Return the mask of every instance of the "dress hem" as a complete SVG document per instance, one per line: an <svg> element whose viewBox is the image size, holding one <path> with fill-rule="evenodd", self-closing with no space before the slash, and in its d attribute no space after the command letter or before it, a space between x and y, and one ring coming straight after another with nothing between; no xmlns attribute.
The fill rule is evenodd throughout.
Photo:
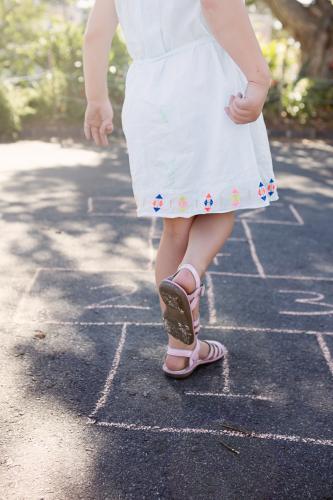
<svg viewBox="0 0 333 500"><path fill-rule="evenodd" d="M273 196L269 199L264 202L260 203L239 205L240 206L231 206L225 209L212 209L209 211L199 210L195 210L195 208L192 212L182 213L184 212L174 213L161 211L157 211L153 213L144 211L139 209L136 210L137 217L147 217L154 218L158 217L163 218L175 218L180 217L185 218L189 218L195 215L204 215L220 213L224 213L233 212L241 210L252 209L265 208L269 206L274 202L279 200L279 196L276 191Z"/></svg>

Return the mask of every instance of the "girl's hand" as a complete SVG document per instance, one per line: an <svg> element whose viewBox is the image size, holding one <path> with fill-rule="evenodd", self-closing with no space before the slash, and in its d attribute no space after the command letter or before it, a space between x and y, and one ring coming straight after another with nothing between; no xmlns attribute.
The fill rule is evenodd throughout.
<svg viewBox="0 0 333 500"><path fill-rule="evenodd" d="M235 124L246 124L257 120L261 113L266 99L269 88L269 84L249 82L244 96L240 93L236 96L232 95L229 102L229 106L225 108L226 113Z"/></svg>
<svg viewBox="0 0 333 500"><path fill-rule="evenodd" d="M85 136L88 140L93 139L97 146L106 146L109 144L107 134L111 134L113 130L113 117L114 115L112 105L109 99L102 101L88 101L87 107L85 112L84 129Z"/></svg>

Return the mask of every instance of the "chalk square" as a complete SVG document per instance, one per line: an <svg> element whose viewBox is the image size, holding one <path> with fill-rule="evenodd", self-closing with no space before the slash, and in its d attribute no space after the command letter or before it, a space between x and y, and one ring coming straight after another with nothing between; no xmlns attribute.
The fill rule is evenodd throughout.
<svg viewBox="0 0 333 500"><path fill-rule="evenodd" d="M126 340L123 347L118 369L104 403L94 417L97 421L106 423L121 422L131 425L154 426L181 429L185 427L221 430L223 422L230 422L256 432L309 435L319 439L329 439L333 436L331 426L333 401L330 395L330 376L314 336L303 336L301 343L298 336L251 334L242 333L238 334L208 330L203 333L204 337L222 341L228 348L231 358L231 397L200 396L199 393L223 393L224 383L222 362L199 368L187 379L180 381L167 378L161 369L165 351L165 335L156 326L144 327L128 325ZM250 398L259 394L268 397L264 400ZM244 395L243 398L232 397L232 394Z"/></svg>
<svg viewBox="0 0 333 500"><path fill-rule="evenodd" d="M217 323L256 328L275 328L296 329L320 331L333 330L333 302L328 299L333 296L333 282L290 279L264 279L259 277L229 276L212 274L211 275L214 291L214 305Z"/></svg>

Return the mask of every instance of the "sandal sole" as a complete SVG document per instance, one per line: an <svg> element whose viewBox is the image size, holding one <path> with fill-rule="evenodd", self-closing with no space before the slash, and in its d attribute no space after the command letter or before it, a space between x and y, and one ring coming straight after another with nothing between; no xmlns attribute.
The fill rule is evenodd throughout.
<svg viewBox="0 0 333 500"><path fill-rule="evenodd" d="M194 332L192 314L187 296L181 289L179 286L167 281L163 281L160 283L159 290L160 294L166 306L163 316L165 327L168 333L173 337L188 345L192 344L195 340L196 335Z"/></svg>

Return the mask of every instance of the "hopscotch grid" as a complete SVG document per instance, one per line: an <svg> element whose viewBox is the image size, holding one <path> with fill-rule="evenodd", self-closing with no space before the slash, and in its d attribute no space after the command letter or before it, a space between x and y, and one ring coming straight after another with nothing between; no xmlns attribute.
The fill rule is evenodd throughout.
<svg viewBox="0 0 333 500"><path fill-rule="evenodd" d="M309 437L305 437L297 435L289 435L269 433L263 433L251 431L247 435L237 431L225 430L219 430L204 428L165 427L135 424L127 422L110 422L101 420L99 421L97 416L99 411L106 405L112 386L113 381L117 373L126 339L128 322L122 323L122 330L118 344L110 370L103 388L92 412L87 418L86 423L103 427L116 428L129 430L183 434L205 434L218 436L225 435L236 437L261 439L268 441L283 442L329 446L333 446L333 440ZM232 394L219 394L219 396L233 397L236 398L249 396L253 399L262 400L271 400L264 396L260 396ZM186 395L193 395L197 396L204 395L217 395L213 393L194 393L189 391Z"/></svg>
<svg viewBox="0 0 333 500"><path fill-rule="evenodd" d="M96 416L99 410L104 407L106 403L111 390L112 383L117 372L126 338L128 322L100 322L97 324L122 324L122 331L112 365L103 389L92 413L89 418L92 419ZM215 431L211 429L164 428L159 428L148 426L140 426L127 423L97 422L97 425L111 427L117 427L138 430L146 430L164 432L211 434L225 434L244 437L244 435L237 433L225 431ZM252 437L266 440L295 442L328 446L333 446L333 441L306 437L259 433L252 433L247 437ZM332 361L328 348L322 335L330 334L330 332L313 332L298 330L292 330L293 333L298 332L298 333L315 334L326 361L330 369L333 374ZM226 370L229 371L229 366L225 363L223 368L225 381L224 393L219 397L248 397L253 395L240 395L227 393L228 389L227 381ZM29 295L42 269L38 268L25 291ZM249 329L245 327L227 327L224 325L210 325L205 328L211 328L215 329L220 328L223 330L232 329L232 330ZM252 330L258 331L263 330L267 332L276 330L286 332L286 330L278 329L260 329L256 328ZM196 393L195 396L208 395L217 395L213 393ZM162 326L164 323L150 323L150 324ZM268 399L263 396L257 396L256 399ZM143 323L135 322L136 325L142 326ZM20 302L26 298L24 294ZM93 419L91 423L96 423ZM84 322L75 322L81 324ZM69 322L63 322L68 324Z"/></svg>
<svg viewBox="0 0 333 500"><path fill-rule="evenodd" d="M87 422L101 426L146 431L201 434L238 436L236 437L252 437L267 440L312 444L327 446L333 446L333 441L299 436L251 432L249 436L235 431L194 428L165 428L157 426L148 426L117 422L98 422L94 420L99 410L105 406L111 390L113 381L117 373L124 345L126 340L127 326L132 324L141 325L145 323L133 322L50 322L42 323L65 324L93 324L97 325L114 324L122 324L122 330L111 368L99 398L94 409L88 418ZM226 354L223 364L224 388L222 393L187 392L186 395L240 398L249 397L253 399L272 401L270 397L262 396L231 394L230 390L228 354ZM246 221L241 220L250 248L252 258L258 270L258 275L250 275L251 277L270 278L270 276L266 276L262 265L259 260L249 226ZM333 332L313 332L298 330L288 330L293 333L303 333L316 335L318 343L332 375L333 375L332 359L323 335L333 335ZM14 318L22 306L26 296L30 293L39 276L41 271L70 271L66 268L38 268L19 302ZM211 274L230 275L235 277L236 273L208 272L208 288L210 292L210 322L216 323L215 300ZM153 217L149 235L150 249L150 257L148 269L152 269L154 255L153 242L156 221ZM246 327L229 327L225 325L218 325L214 324L205 328L228 330L250 330ZM300 225L304 225L304 221L291 204L290 209ZM88 198L88 213L93 213L93 198ZM289 331L281 329L269 329L254 329L258 331L272 332L277 331ZM288 279L313 279L309 277L288 277ZM95 213L94 215L120 215L116 213L112 214ZM152 323L148 325L163 325L163 323ZM81 270L69 270L73 272L81 272ZM275 279L282 279L278 275ZM114 272L125 272L123 270ZM105 200L111 197L104 197ZM97 273L102 272L97 269ZM252 222L261 222L257 220Z"/></svg>

